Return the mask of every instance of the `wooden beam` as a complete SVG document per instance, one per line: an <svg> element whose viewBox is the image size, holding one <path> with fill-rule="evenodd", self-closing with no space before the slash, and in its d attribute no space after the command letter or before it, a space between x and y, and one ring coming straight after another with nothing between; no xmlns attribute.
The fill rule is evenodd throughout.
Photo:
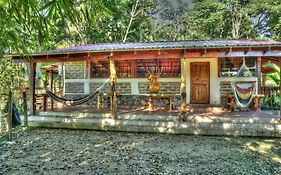
<svg viewBox="0 0 281 175"><path fill-rule="evenodd" d="M89 79L93 78L93 67L92 69L93 65L93 62L89 61L86 62L87 72L87 79Z"/></svg>
<svg viewBox="0 0 281 175"><path fill-rule="evenodd" d="M187 106L186 103L186 80L185 73L186 63L184 59L181 59L181 83L180 87L181 99L181 105L180 109L181 115L180 119L183 120L187 119L186 118L186 116L185 116L187 111L186 106Z"/></svg>
<svg viewBox="0 0 281 175"><path fill-rule="evenodd" d="M24 89L23 94L23 101L24 115L24 126L27 127L28 127L28 115L27 117L28 112L27 105L28 107L27 102L27 94L26 89Z"/></svg>
<svg viewBox="0 0 281 175"><path fill-rule="evenodd" d="M55 93L54 89L52 88L54 88L53 85L53 70L50 70L49 74L50 76L50 87L51 91ZM53 110L53 98L49 98L51 99L51 110Z"/></svg>
<svg viewBox="0 0 281 175"><path fill-rule="evenodd" d="M126 52L115 52L114 55L114 60L129 60L146 59L166 59L177 58L179 59L183 57L183 50L178 50L168 51L160 52L155 50L151 50L149 51L144 51L130 52L132 51Z"/></svg>
<svg viewBox="0 0 281 175"><path fill-rule="evenodd" d="M32 62L30 62L30 66L29 81L29 100L30 110L32 115L35 115L36 108L35 107L35 79L36 67L36 63Z"/></svg>
<svg viewBox="0 0 281 175"><path fill-rule="evenodd" d="M257 57L256 60L256 74L258 82L258 94L261 94L261 57Z"/></svg>
<svg viewBox="0 0 281 175"><path fill-rule="evenodd" d="M135 59L134 61L130 61L131 71L131 76L132 78L136 78L138 73L138 67L137 62Z"/></svg>
<svg viewBox="0 0 281 175"><path fill-rule="evenodd" d="M116 86L117 76L116 72L115 63L113 59L111 57L109 61L110 63L110 67L111 83L111 99L110 97L111 101L111 113L114 118L117 118L117 99Z"/></svg>
<svg viewBox="0 0 281 175"><path fill-rule="evenodd" d="M12 109L12 92L11 87L12 89L11 85L9 89L8 102L8 109L7 124L8 136L8 140L11 141L12 139L12 112L13 114Z"/></svg>
<svg viewBox="0 0 281 175"><path fill-rule="evenodd" d="M124 60L145 59L151 59L172 58L182 58L183 52L183 50L170 50L166 51L166 50L159 53L159 51L155 50L148 50L146 51L123 51L109 52L89 53L69 54L47 55L33 56L33 62L66 62L85 61L89 61L93 60L98 61L104 61L106 60L113 55L112 59L117 60ZM16 60L25 59L23 58L13 58ZM199 53L202 54L202 51Z"/></svg>
<svg viewBox="0 0 281 175"><path fill-rule="evenodd" d="M220 77L221 69L221 62L222 64L221 58L217 58L217 62L218 66L217 64L218 68L217 77Z"/></svg>
<svg viewBox="0 0 281 175"><path fill-rule="evenodd" d="M199 51L195 52L188 52L184 54L184 58L210 58L219 57L219 52L213 51Z"/></svg>
<svg viewBox="0 0 281 175"><path fill-rule="evenodd" d="M251 47L229 48L195 48L183 49L185 48L180 49L146 50L138 50L116 51L108 51L92 52L70 53L55 53L47 55L41 54L35 54L31 56L23 56L15 55L11 58L16 62L27 62L31 60L34 62L64 62L81 61L85 61L90 59L104 60L108 57L109 53L113 53L114 57L120 57L117 59L148 59L167 58L170 56L173 58L180 58L183 56L178 53L185 54L184 58L189 58L212 57L218 57L219 52L232 52L243 51L247 52L252 51L281 51L281 46L271 46L270 48L266 46L260 47ZM147 52L147 57L143 55ZM279 56L274 56L277 57Z"/></svg>

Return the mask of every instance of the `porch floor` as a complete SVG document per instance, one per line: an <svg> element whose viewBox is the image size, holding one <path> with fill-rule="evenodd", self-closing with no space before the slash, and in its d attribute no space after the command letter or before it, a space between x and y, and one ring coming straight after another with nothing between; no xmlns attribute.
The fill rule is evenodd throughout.
<svg viewBox="0 0 281 175"><path fill-rule="evenodd" d="M213 116L220 117L245 117L266 118L279 119L280 117L280 111L272 110L246 111L232 111L234 112L223 110L225 109L216 109L220 107L214 106L207 106L205 107L201 107L202 109L198 111L193 112L189 112L188 111L187 116L194 116L215 117ZM170 115L168 116L173 115L177 116L180 115L180 111L177 109L171 111L166 108L156 108L151 111L147 110L147 108L145 107L118 107L117 111L117 115L120 114L125 114L129 113L129 114L152 115L164 115L162 116ZM104 108L98 109L94 106L84 105L80 105L82 106L60 106L54 107L54 109L53 110L49 109L44 112L56 112L77 113L96 113L98 114L109 113L111 112L110 108ZM36 115L42 113L42 110L37 110ZM215 108L215 109L216 110L210 110L210 108Z"/></svg>
<svg viewBox="0 0 281 175"><path fill-rule="evenodd" d="M117 117L113 118L109 108L105 108L98 110L94 107L86 106L80 106L78 107L58 107L53 110L43 111L37 111L35 116L29 116L28 120L30 126L39 127L67 128L74 129L87 129L113 131L138 132L162 133L183 134L208 135L248 136L258 136L281 137L281 125L279 111L258 111L228 112L221 110L214 110L203 112L191 112L186 115L184 121L180 120L180 114L178 110L170 111L165 108L156 109L152 111L149 111L145 108L119 107L117 111Z"/></svg>

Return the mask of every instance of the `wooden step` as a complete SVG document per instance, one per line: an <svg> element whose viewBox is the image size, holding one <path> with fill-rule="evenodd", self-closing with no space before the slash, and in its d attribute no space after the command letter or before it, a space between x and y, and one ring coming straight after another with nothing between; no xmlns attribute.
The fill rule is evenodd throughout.
<svg viewBox="0 0 281 175"><path fill-rule="evenodd" d="M75 119L51 117L29 117L29 125L39 127L65 128L76 129L86 129L101 130L118 131L139 132L162 133L185 134L207 135L248 136L260 136L281 137L281 124L243 124L223 123L219 124L215 123L199 123L177 122L169 122L165 121L161 122L157 121L140 121L132 120L98 119L93 118L91 119Z"/></svg>
<svg viewBox="0 0 281 175"><path fill-rule="evenodd" d="M198 123L274 123L278 122L278 118L272 118L264 117L266 118L247 116L235 116L219 115L203 116L195 114L188 114L186 120L186 122ZM37 116L38 117L45 117L43 116L50 117L60 117L80 119L96 118L97 119L111 119L112 117L110 113L87 113L59 112L54 112L50 111L52 112L39 112ZM179 115L175 114L171 115L167 115L163 116L164 115L150 114L134 114L126 113L124 114L118 114L117 119L124 120L131 120L152 121L179 121Z"/></svg>
<svg viewBox="0 0 281 175"><path fill-rule="evenodd" d="M276 119L269 118L239 117L232 118L227 116L217 117L188 116L185 122L178 120L177 116L171 116L145 115L125 114L119 115L117 119L113 119L109 114L103 115L87 114L87 113L69 117L70 113L61 113L51 112L49 116L45 112L44 115L30 116L28 118L30 126L42 127L46 127L80 129L106 130L115 131L144 132L163 133L186 134L211 135L221 135L244 136L266 136L281 137L281 123Z"/></svg>
<svg viewBox="0 0 281 175"><path fill-rule="evenodd" d="M36 116L40 117L44 116L51 117L60 117L77 118L91 118L106 119L110 119L112 118L111 113L80 113L62 112L39 112ZM135 120L154 121L177 121L179 120L179 116L177 115L167 115L163 116L163 115L152 114L148 115L142 114L134 114L124 113L122 114L118 114L118 119L131 120Z"/></svg>
<svg viewBox="0 0 281 175"><path fill-rule="evenodd" d="M202 104L201 104L191 104L187 106L187 110L192 113L209 113L207 112L217 113L226 111L227 110L223 107L219 105Z"/></svg>

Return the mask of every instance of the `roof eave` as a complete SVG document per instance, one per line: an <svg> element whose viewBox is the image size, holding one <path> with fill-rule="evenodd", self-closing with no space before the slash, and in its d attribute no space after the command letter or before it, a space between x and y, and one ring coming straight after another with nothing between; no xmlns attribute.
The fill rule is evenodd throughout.
<svg viewBox="0 0 281 175"><path fill-rule="evenodd" d="M98 50L90 50L67 52L49 52L41 53L21 54L15 54L5 55L13 58L14 57L24 57L43 56L62 55L80 54L87 53L96 53L111 52L138 51L142 51L153 50L151 51L160 50L176 50L195 49L222 49L233 48L231 49L238 48L242 48L240 49L247 48L267 48L271 49L275 47L280 47L281 49L281 44L272 44L268 45L261 44L257 45L226 45L225 47L211 46L203 46L183 47L177 47L157 48L142 48L122 49L118 49Z"/></svg>

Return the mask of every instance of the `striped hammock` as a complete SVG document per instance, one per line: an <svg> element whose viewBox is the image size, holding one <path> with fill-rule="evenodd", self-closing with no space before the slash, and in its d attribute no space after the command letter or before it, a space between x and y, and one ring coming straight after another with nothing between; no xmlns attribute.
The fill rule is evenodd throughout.
<svg viewBox="0 0 281 175"><path fill-rule="evenodd" d="M252 101L255 90L255 82L232 82L231 84L234 95L236 102L236 103L239 107L243 108L243 109L248 107Z"/></svg>
<svg viewBox="0 0 281 175"><path fill-rule="evenodd" d="M244 109L248 107L252 101L255 90L255 82L232 82L231 84L235 99L236 103L240 108ZM243 59L243 63L241 67L238 72L238 77L251 77L252 75L251 71L249 69L246 64L245 57Z"/></svg>

